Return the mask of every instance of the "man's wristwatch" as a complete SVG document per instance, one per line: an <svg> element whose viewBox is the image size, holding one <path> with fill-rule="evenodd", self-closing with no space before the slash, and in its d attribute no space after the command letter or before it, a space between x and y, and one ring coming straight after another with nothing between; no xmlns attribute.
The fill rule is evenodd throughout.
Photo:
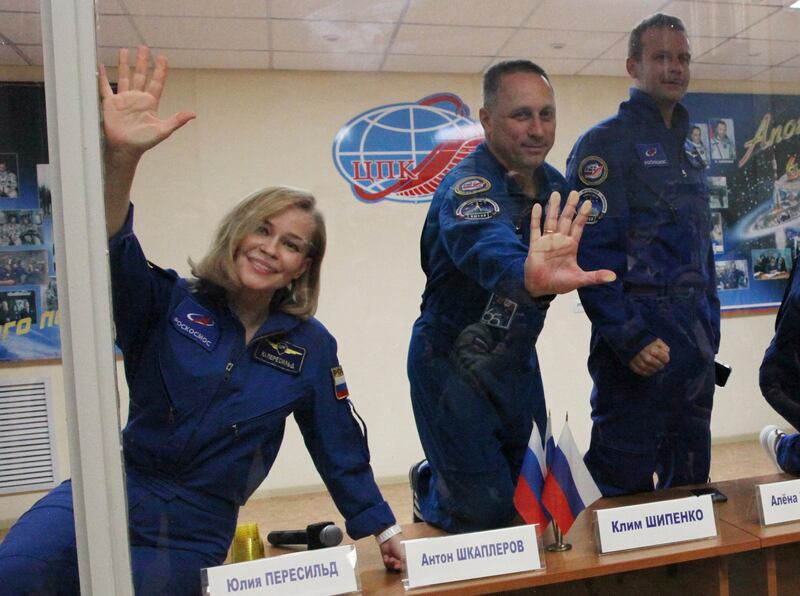
<svg viewBox="0 0 800 596"><path fill-rule="evenodd" d="M379 545L384 543L394 536L403 532L400 526L395 524L383 530L381 533L375 535L376 540Z"/></svg>

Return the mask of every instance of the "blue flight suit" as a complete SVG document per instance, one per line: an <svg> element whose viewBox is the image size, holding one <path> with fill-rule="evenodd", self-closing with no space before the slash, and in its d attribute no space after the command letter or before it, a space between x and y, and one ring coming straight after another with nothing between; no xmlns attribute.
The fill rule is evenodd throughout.
<svg viewBox="0 0 800 596"><path fill-rule="evenodd" d="M419 435L429 464L417 480L416 500L424 521L453 533L482 530L506 525L514 519L513 493L534 419L542 430L546 422L545 401L535 346L551 297L533 299L524 288L523 268L530 238L530 215L534 200L528 197L483 143L443 179L432 200L421 237L421 264L427 278L419 317L413 327L408 360L412 403ZM535 201L545 204L551 192L564 189L564 178L546 163L536 171L539 193Z"/></svg>
<svg viewBox="0 0 800 596"><path fill-rule="evenodd" d="M567 161L567 179L571 189L580 190L582 200L591 200L593 208L579 246L578 263L585 270L608 268L617 274L616 282L582 288L578 293L592 326L588 368L594 383L591 399L593 424L591 446L584 459L604 496L653 490L652 473L658 473L658 488L707 481L710 461L710 420L714 389L714 356L719 346L719 304L716 287L708 193L704 171L706 163L684 147L690 120L682 104L675 107L671 128L666 127L656 103L641 90L631 89L630 100L621 104L617 115L593 127L578 140ZM628 367L631 360L646 346L659 337L670 347L670 363L661 371L649 377L637 375Z"/></svg>
<svg viewBox="0 0 800 596"><path fill-rule="evenodd" d="M378 532L396 522L374 481L365 436L353 413L347 394L336 354L336 341L317 319L304 320L275 311L246 346L243 327L226 303L224 292L215 287L197 291L173 272L149 265L132 230L132 208L125 225L109 242L117 343L122 350L130 397L129 416L123 436L134 585L138 594L199 594L201 568L221 564L233 536L238 510L269 473L282 441L287 415L294 414L313 460L346 523L347 532L354 540ZM18 521L0 547L0 594L39 593L74 594L79 593L70 481L66 482L43 498Z"/></svg>
<svg viewBox="0 0 800 596"><path fill-rule="evenodd" d="M797 260L795 260L789 282L776 318L775 328L776 332L766 352L760 368L759 381L762 393L767 402L796 429L800 427L800 277L797 273ZM783 470L795 474L800 474L800 434L791 434L784 437L778 444L777 453L778 464Z"/></svg>

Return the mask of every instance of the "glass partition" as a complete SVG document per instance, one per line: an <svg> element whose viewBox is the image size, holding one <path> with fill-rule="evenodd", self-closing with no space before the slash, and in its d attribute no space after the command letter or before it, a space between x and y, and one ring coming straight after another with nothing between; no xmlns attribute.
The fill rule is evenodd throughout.
<svg viewBox="0 0 800 596"><path fill-rule="evenodd" d="M61 213L64 252L46 283L24 284L14 278L0 292L29 291L45 313L50 279L58 277L60 319L63 366L23 357L0 360L10 377L31 370L66 377L56 396L77 438L105 429L87 442L70 442L72 477L83 458L114 451L108 418L119 416L113 399L113 372L118 373L123 427L126 423L136 366L113 365L104 353L112 312L104 309L106 244L100 214L99 179L96 110L88 64L100 61L116 84L119 48L131 48L129 84L133 84L136 46L149 45L148 74L163 54L169 63L158 113L165 120L178 113L183 126L141 158L130 193L135 209L133 230L149 262L188 280L211 246L218 223L242 198L259 189L278 185L308 189L326 218L328 240L316 316L336 338L339 355L324 379L334 391L345 390L369 427L371 464L378 481L401 479L424 454L412 400L407 372L409 344L426 282L419 242L434 193L445 175L479 146L484 137L482 75L501 60L531 59L545 69L554 90L557 126L545 160L563 175L576 142L595 124L615 114L635 83L626 66L629 32L640 20L657 11L680 17L686 27L691 57L691 82L682 101L688 111L688 137L675 155L686 155L689 183L707 186L708 218L694 229L708 229L708 262L655 260L638 270L625 256L618 264L591 263L616 270L645 302L651 285L672 301L675 284L700 294L701 281L689 277L704 268L723 310L718 359L734 368L726 387L716 389L711 425L712 441L751 440L765 424L783 422L759 394L758 371L798 249L797 183L800 53L796 45L800 14L785 2L625 1L604 5L578 0L437 3L423 0L193 2L134 0L98 0L93 17L85 2L58 8L55 3L0 1L0 72L9 80L53 80L60 95L49 94L48 128L78 163L60 164ZM551 301L541 331L532 318L520 344L536 343L536 363L504 334L514 318L523 319L532 299L497 290L498 268L491 283L482 278L430 306L432 289L423 299L454 345L437 363L457 376L473 365L447 412L459 412L462 395L485 382L481 375L502 379L502 395L530 395L540 369L546 405L522 414L544 428L545 411L552 412L553 432L558 438L565 416L581 452L591 443L593 380L587 368L593 326L574 290ZM586 238L618 217L617 181L641 175L641 193L650 192L651 178L673 167L666 140L643 135L580 156L568 180L593 207ZM158 441L176 441L175 461L158 460L149 448L136 453L136 472L158 470L157 481L136 478L133 483L190 498L164 479L195 454L192 440L163 430L192 412L192 390L218 384L217 375L180 371L191 379L181 384L170 376L183 364L176 362L153 361L153 382L177 401L166 408ZM263 449L244 474L258 479L269 468L268 480L242 489L256 498L322 484L300 432L290 416L280 456L270 464L278 442ZM456 223L506 217L506 205L495 199L496 179L478 174L459 182ZM114 463L103 458L93 464L105 479L83 477L107 487L86 510L120 513L122 490ZM291 390L260 411L221 409L211 435L289 407ZM199 323L171 329L204 357L220 339ZM287 376L298 350L313 362L321 348L287 340L277 371ZM97 364L96 380L86 381L98 398L86 410L77 405L88 363ZM671 225L687 227L695 211L677 202L667 209ZM664 240L651 230L625 236L655 254ZM607 351L622 372L638 351ZM24 211L10 196L0 196L0 214ZM5 328L2 341L16 350L20 326ZM637 311L616 317L619 328L636 324ZM115 569L126 555L114 552L114 565L90 561L92 568ZM487 344L504 354L490 363L483 359ZM96 49L80 45L90 29L96 31ZM0 519L20 516L17 502L5 514L0 496ZM450 440L467 444L465 431L450 428ZM68 186L67 173L75 173L85 188ZM126 290L113 296L135 309ZM633 404L643 417L659 409ZM515 231L524 245L529 238L521 223ZM712 345L715 333L693 327ZM426 351L412 367L434 361ZM0 258L24 249L0 247ZM642 337L661 337L643 324ZM17 152L0 144L0 158ZM423 251L451 250L431 243ZM422 437L430 453L435 437ZM665 251L690 248L680 241ZM452 275L470 275L453 264ZM623 142L631 151L619 161ZM705 438L707 420L696 433Z"/></svg>

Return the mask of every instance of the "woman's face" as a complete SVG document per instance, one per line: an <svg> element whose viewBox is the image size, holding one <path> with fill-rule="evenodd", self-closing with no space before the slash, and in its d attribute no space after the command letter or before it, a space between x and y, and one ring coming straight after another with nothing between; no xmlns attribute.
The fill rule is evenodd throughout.
<svg viewBox="0 0 800 596"><path fill-rule="evenodd" d="M699 128L693 128L691 131L691 138L692 142L699 145L701 142L701 132Z"/></svg>
<svg viewBox="0 0 800 596"><path fill-rule="evenodd" d="M311 263L311 259L308 255L311 239L315 231L315 222L310 214L297 208L288 208L264 221L255 232L247 235L243 238L236 252L234 266L243 290L266 294L265 298L270 299L275 291L284 288L303 274Z"/></svg>

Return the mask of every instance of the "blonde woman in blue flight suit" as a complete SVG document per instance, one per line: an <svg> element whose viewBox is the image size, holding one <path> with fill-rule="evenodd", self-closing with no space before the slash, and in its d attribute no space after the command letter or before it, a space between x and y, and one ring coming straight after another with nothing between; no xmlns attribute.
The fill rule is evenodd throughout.
<svg viewBox="0 0 800 596"><path fill-rule="evenodd" d="M365 436L355 418L336 354L336 341L312 315L316 309L321 261L325 250L325 227L312 195L303 191L276 186L250 195L222 221L209 254L192 267L195 278L188 281L148 263L132 230L133 211L128 195L138 161L143 154L196 116L186 111L162 121L156 113L166 76L166 60L160 56L148 82L148 49L140 47L134 72L129 73L127 49L120 52L118 91L114 94L103 71L100 80L106 143L105 157L106 205L117 343L122 350L130 393L129 419L123 434L133 575L136 594L199 594L201 568L222 564L234 531L238 510L268 474L281 444L287 415L294 414L308 449L354 540L375 534L387 569L400 569L401 554L395 518L374 482ZM75 594L79 592L70 481L48 494L18 521L0 547L0 594Z"/></svg>

